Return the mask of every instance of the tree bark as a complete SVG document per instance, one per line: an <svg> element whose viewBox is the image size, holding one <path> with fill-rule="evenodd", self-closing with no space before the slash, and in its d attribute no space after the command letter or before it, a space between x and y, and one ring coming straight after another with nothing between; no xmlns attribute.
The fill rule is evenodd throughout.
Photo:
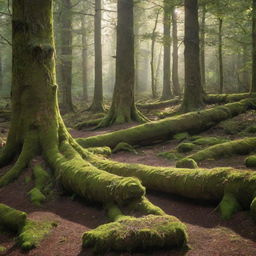
<svg viewBox="0 0 256 256"><path fill-rule="evenodd" d="M224 81L223 64L223 50L222 52L223 44L223 30L223 19L221 18L219 18L219 29L218 44L218 48L219 66L219 78L220 88L219 93L222 94L224 89Z"/></svg>
<svg viewBox="0 0 256 256"><path fill-rule="evenodd" d="M145 121L146 119L140 113L136 108L134 100L134 82L135 78L134 55L134 32L133 27L134 23L133 18L133 0L118 0L118 14L117 37L116 71L116 79L113 98L111 107L107 115L103 120L99 126L103 127L111 125L115 123L119 124L122 123L134 121Z"/></svg>
<svg viewBox="0 0 256 256"><path fill-rule="evenodd" d="M205 35L206 17L206 8L205 3L202 7L202 12L201 29L201 38L200 36L201 44L200 52L201 74L201 78L202 88L205 89L206 85L205 60Z"/></svg>
<svg viewBox="0 0 256 256"><path fill-rule="evenodd" d="M164 21L163 19L164 27L164 39L163 37L164 45L164 61L163 80L163 86L162 99L165 100L172 98L171 85L170 79L171 79L171 29L171 8L170 3L168 0L164 0Z"/></svg>
<svg viewBox="0 0 256 256"><path fill-rule="evenodd" d="M102 70L102 33L101 29L102 19L102 7L101 0L95 0L95 7L94 28L94 34L95 56L95 78L94 95L93 102L90 108L88 109L94 112L102 112L104 111L103 100L103 91Z"/></svg>
<svg viewBox="0 0 256 256"><path fill-rule="evenodd" d="M172 15L172 29L173 47L173 59L172 74L173 92L174 95L176 96L180 96L181 93L179 81L179 69L178 64L179 64L178 45L178 39L177 20L177 15L176 8L173 8Z"/></svg>
<svg viewBox="0 0 256 256"><path fill-rule="evenodd" d="M183 102L182 107L182 111L187 112L197 109L202 108L204 104L203 103L203 92L201 84L200 61L199 38L198 8L198 0L185 0L185 37L184 42L185 46L185 50L184 54L185 58L185 90Z"/></svg>
<svg viewBox="0 0 256 256"><path fill-rule="evenodd" d="M73 39L72 32L72 10L71 0L63 0L61 4L62 4L61 15L61 24L62 28L61 39L61 54L62 62L61 69L62 85L63 91L62 89L63 95L63 111L66 112L73 112L72 93L72 43Z"/></svg>

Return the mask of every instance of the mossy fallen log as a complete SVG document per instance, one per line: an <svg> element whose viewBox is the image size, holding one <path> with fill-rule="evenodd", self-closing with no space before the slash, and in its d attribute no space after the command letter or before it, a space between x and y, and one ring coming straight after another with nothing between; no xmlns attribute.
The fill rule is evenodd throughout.
<svg viewBox="0 0 256 256"><path fill-rule="evenodd" d="M175 217L164 214L165 215L149 215L138 218L123 215L121 211L116 206L111 206L108 210L108 215L113 222L100 226L93 230L84 233L83 238L83 247L93 247L95 252L100 253L104 253L111 250L121 252L126 251L130 252L139 251L147 251L165 248L172 248L185 246L187 242L187 237L186 226Z"/></svg>
<svg viewBox="0 0 256 256"><path fill-rule="evenodd" d="M148 123L127 129L117 131L101 135L85 138L80 138L76 140L82 147L93 147L108 146L113 148L121 142L125 142L131 145L139 145L152 144L164 140L172 138L176 134L185 132L189 132L191 134L195 134L206 130L222 121L234 117L256 107L256 98L249 98L235 103L231 103L221 106L214 107L214 108L198 112L193 112L162 120Z"/></svg>
<svg viewBox="0 0 256 256"><path fill-rule="evenodd" d="M202 169L185 169L147 166L138 164L132 164L120 163L108 160L91 157L91 163L100 168L115 174L125 176L131 176L139 178L145 187L152 190L174 194L194 199L216 201L220 202L227 193L231 193L239 203L243 209L249 209L252 202L255 196L256 188L256 173L249 171L242 171L229 168Z"/></svg>
<svg viewBox="0 0 256 256"><path fill-rule="evenodd" d="M0 204L0 226L2 226L14 232L19 232L25 224L26 223L27 215L26 213L12 208L4 204Z"/></svg>
<svg viewBox="0 0 256 256"><path fill-rule="evenodd" d="M173 106L178 104L182 102L182 99L178 97L177 98L169 100L164 101L160 101L152 103L142 104L136 104L136 106L140 109L152 110L153 109L164 108Z"/></svg>
<svg viewBox="0 0 256 256"><path fill-rule="evenodd" d="M66 157L61 157L57 160L58 164L56 166L57 176L65 189L77 194L88 200L104 203L111 202L115 202L119 204L123 204L128 202L133 199L141 198L145 193L145 189L137 178L130 177L124 178L101 170L95 167L88 162L83 160L79 154L67 143L62 143L61 149Z"/></svg>
<svg viewBox="0 0 256 256"><path fill-rule="evenodd" d="M204 102L207 104L224 104L239 101L247 98L253 96L249 93L241 93L237 94L206 94L204 97Z"/></svg>
<svg viewBox="0 0 256 256"><path fill-rule="evenodd" d="M208 147L208 148L199 151L187 157L194 160L197 162L200 162L205 160L218 159L232 156L233 155L246 155L256 150L256 138L255 137L251 138L246 138L228 142Z"/></svg>

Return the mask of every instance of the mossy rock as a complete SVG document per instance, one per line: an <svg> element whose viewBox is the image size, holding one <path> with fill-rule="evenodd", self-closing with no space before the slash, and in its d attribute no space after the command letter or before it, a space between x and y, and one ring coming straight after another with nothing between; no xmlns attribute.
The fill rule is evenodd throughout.
<svg viewBox="0 0 256 256"><path fill-rule="evenodd" d="M176 218L167 215L163 216L148 215L140 218L128 217L122 217L117 221L102 225L91 231L87 232L83 235L83 247L93 247L97 253L101 253L109 251L117 251L122 252L126 251L130 252L139 251L150 251L154 249L183 247L187 242L187 238L186 227Z"/></svg>
<svg viewBox="0 0 256 256"><path fill-rule="evenodd" d="M17 239L17 241L20 246L23 250L30 250L38 246L41 241L49 234L52 229L52 228L56 226L56 223L50 222L37 222L29 220L28 220L21 231Z"/></svg>
<svg viewBox="0 0 256 256"><path fill-rule="evenodd" d="M179 153L175 152L162 152L158 154L159 157L163 157L164 158L172 161L172 160L176 161L184 157L183 156L183 155Z"/></svg>
<svg viewBox="0 0 256 256"><path fill-rule="evenodd" d="M256 155L251 155L253 156L248 156L250 157L246 158L245 163L246 166L250 168L255 168L256 166Z"/></svg>
<svg viewBox="0 0 256 256"><path fill-rule="evenodd" d="M24 226L26 221L27 215L26 213L12 208L4 204L0 204L0 225L14 232L19 232L20 229Z"/></svg>
<svg viewBox="0 0 256 256"><path fill-rule="evenodd" d="M179 160L176 164L176 168L182 168L197 169L198 167L198 166L195 160L194 160L190 158L185 158L181 160Z"/></svg>
<svg viewBox="0 0 256 256"><path fill-rule="evenodd" d="M187 153L193 151L195 149L196 145L192 143L183 143L179 145L178 144L177 151L180 153Z"/></svg>
<svg viewBox="0 0 256 256"><path fill-rule="evenodd" d="M194 144L202 146L207 145L212 146L210 145L215 145L223 143L230 141L231 140L223 138L215 137L203 137L199 138L193 141Z"/></svg>

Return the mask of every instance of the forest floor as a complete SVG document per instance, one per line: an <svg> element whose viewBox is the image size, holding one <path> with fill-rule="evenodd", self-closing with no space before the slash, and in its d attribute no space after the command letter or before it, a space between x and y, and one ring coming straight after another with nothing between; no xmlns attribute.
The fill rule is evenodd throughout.
<svg viewBox="0 0 256 256"><path fill-rule="evenodd" d="M31 219L40 220L47 220L54 221L57 225L46 238L41 243L39 247L27 253L21 252L15 243L13 234L0 233L0 245L6 247L7 251L0 255L17 256L25 255L30 256L78 256L93 255L91 250L81 248L81 237L84 232L97 227L99 225L107 222L103 209L98 205L89 204L81 199L62 193L57 189L48 201L40 207L34 206L29 200L27 196L28 191L33 187L32 183L25 184L25 177L32 174L29 167L18 180L0 190L0 202L24 211L28 213ZM148 191L148 198L155 204L161 207L166 213L176 216L187 225L189 234L189 244L190 250L186 251L175 250L161 251L134 254L124 253L108 253L104 255L127 255L182 256L180 255L197 256L256 256L256 225L250 217L248 212L239 212L230 221L222 221L214 203L199 202L165 194ZM176 140L172 140L161 144L136 149L138 154L126 152L119 152L110 156L113 159L121 162L136 163L158 166L175 166L175 162L158 156L159 153L172 150L180 143ZM256 117L255 112L249 112L235 118L227 125L219 125L199 135L207 137L212 136L232 139L244 137L244 129L250 125L256 125ZM219 166L229 166L241 169L245 169L244 162L245 156L236 156L228 159L209 161L203 162L199 167L211 168ZM85 137L104 133L125 128L132 125L123 125L95 131L81 131L71 130L73 137ZM8 124L0 125L0 131L5 136L8 130ZM7 170L4 168L0 170L0 174ZM229 128L233 125L232 132Z"/></svg>

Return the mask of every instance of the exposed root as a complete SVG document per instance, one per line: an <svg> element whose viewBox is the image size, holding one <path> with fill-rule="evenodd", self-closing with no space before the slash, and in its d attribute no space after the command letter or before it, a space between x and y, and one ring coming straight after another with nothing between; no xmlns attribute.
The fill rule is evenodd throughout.
<svg viewBox="0 0 256 256"><path fill-rule="evenodd" d="M103 118L99 118L97 119L91 120L78 123L75 127L75 129L82 130L86 128L88 128L92 127L97 126L102 122Z"/></svg>
<svg viewBox="0 0 256 256"><path fill-rule="evenodd" d="M173 105L177 105L182 102L181 98L177 97L177 98L165 101L159 101L154 103L142 104L136 104L136 106L140 109L145 109L149 110L161 108L175 106Z"/></svg>

